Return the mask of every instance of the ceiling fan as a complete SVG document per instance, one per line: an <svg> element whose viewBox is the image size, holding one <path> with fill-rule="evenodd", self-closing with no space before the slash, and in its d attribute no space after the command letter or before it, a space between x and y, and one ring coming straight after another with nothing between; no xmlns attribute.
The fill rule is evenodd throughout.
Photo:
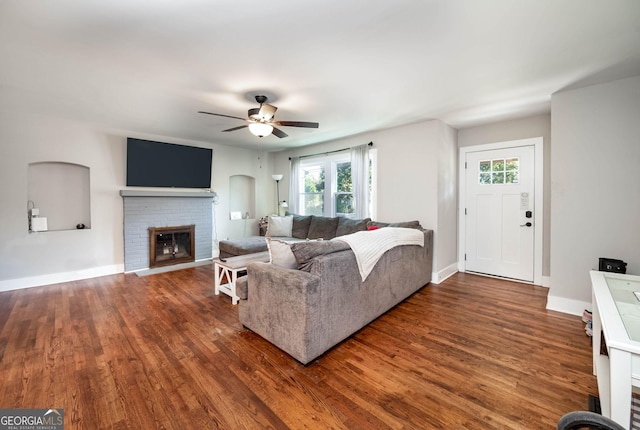
<svg viewBox="0 0 640 430"><path fill-rule="evenodd" d="M274 117L277 107L266 103L267 97L263 95L256 95L255 99L261 106L257 108L252 108L248 110L248 119L222 114L200 111L198 113L237 119L248 122L248 124L228 129L221 131L226 132L233 131L248 127L250 132L256 136L261 137L267 136L272 133L279 138L283 138L289 135L274 126L285 126L309 128L318 128L320 123L314 122L288 121L283 121L275 120Z"/></svg>

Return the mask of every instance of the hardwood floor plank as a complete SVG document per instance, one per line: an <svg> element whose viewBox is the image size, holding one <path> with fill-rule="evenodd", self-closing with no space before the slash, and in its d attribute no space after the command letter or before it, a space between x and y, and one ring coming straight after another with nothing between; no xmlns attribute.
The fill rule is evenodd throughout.
<svg viewBox="0 0 640 430"><path fill-rule="evenodd" d="M63 407L67 429L182 429L186 428L255 429L352 429L356 428L423 429L553 429L560 416L569 411L587 408L587 394L597 395L596 378L592 375L590 343L580 318L546 310L547 288L459 273L439 285L427 286L306 367L238 323L237 309L226 296L213 294L213 267L199 267L143 277L122 274L0 294L0 408Z"/></svg>

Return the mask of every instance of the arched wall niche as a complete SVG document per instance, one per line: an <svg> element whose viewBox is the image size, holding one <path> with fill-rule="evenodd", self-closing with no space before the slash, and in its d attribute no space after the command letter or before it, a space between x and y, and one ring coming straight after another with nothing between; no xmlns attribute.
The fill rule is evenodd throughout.
<svg viewBox="0 0 640 430"><path fill-rule="evenodd" d="M90 171L89 167L77 164L65 162L36 162L28 164L28 181L27 214L29 218L33 208L37 209L39 213L38 217L46 218L47 230L66 230L87 229L91 228L90 194Z"/></svg>
<svg viewBox="0 0 640 430"><path fill-rule="evenodd" d="M255 178L247 175L234 175L229 178L229 196L230 219L252 219L255 218L256 197L255 184ZM238 212L241 216L238 218Z"/></svg>

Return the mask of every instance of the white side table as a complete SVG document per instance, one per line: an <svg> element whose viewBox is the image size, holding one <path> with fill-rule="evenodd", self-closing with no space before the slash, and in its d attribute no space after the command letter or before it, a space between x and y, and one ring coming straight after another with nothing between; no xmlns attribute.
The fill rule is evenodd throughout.
<svg viewBox="0 0 640 430"><path fill-rule="evenodd" d="M223 260L218 260L214 261L214 273L215 296L222 292L230 296L234 305L238 303L239 298L236 292L236 284L238 273L246 270L248 264L252 262L269 262L269 252L258 253L250 254L227 258Z"/></svg>

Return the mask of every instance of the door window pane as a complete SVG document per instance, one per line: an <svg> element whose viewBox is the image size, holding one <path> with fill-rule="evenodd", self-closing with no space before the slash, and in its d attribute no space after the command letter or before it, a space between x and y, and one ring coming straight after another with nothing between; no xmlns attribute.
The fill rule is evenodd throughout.
<svg viewBox="0 0 640 430"><path fill-rule="evenodd" d="M505 167L506 183L519 183L519 158L510 158L512 159L507 159L505 163Z"/></svg>
<svg viewBox="0 0 640 430"><path fill-rule="evenodd" d="M492 160L492 171L495 172L499 172L504 171L504 166L505 164L504 159L499 159L497 160Z"/></svg>
<svg viewBox="0 0 640 430"><path fill-rule="evenodd" d="M519 183L519 158L513 158L486 160L480 161L478 166L479 174L478 183L482 185L501 184L515 184Z"/></svg>

